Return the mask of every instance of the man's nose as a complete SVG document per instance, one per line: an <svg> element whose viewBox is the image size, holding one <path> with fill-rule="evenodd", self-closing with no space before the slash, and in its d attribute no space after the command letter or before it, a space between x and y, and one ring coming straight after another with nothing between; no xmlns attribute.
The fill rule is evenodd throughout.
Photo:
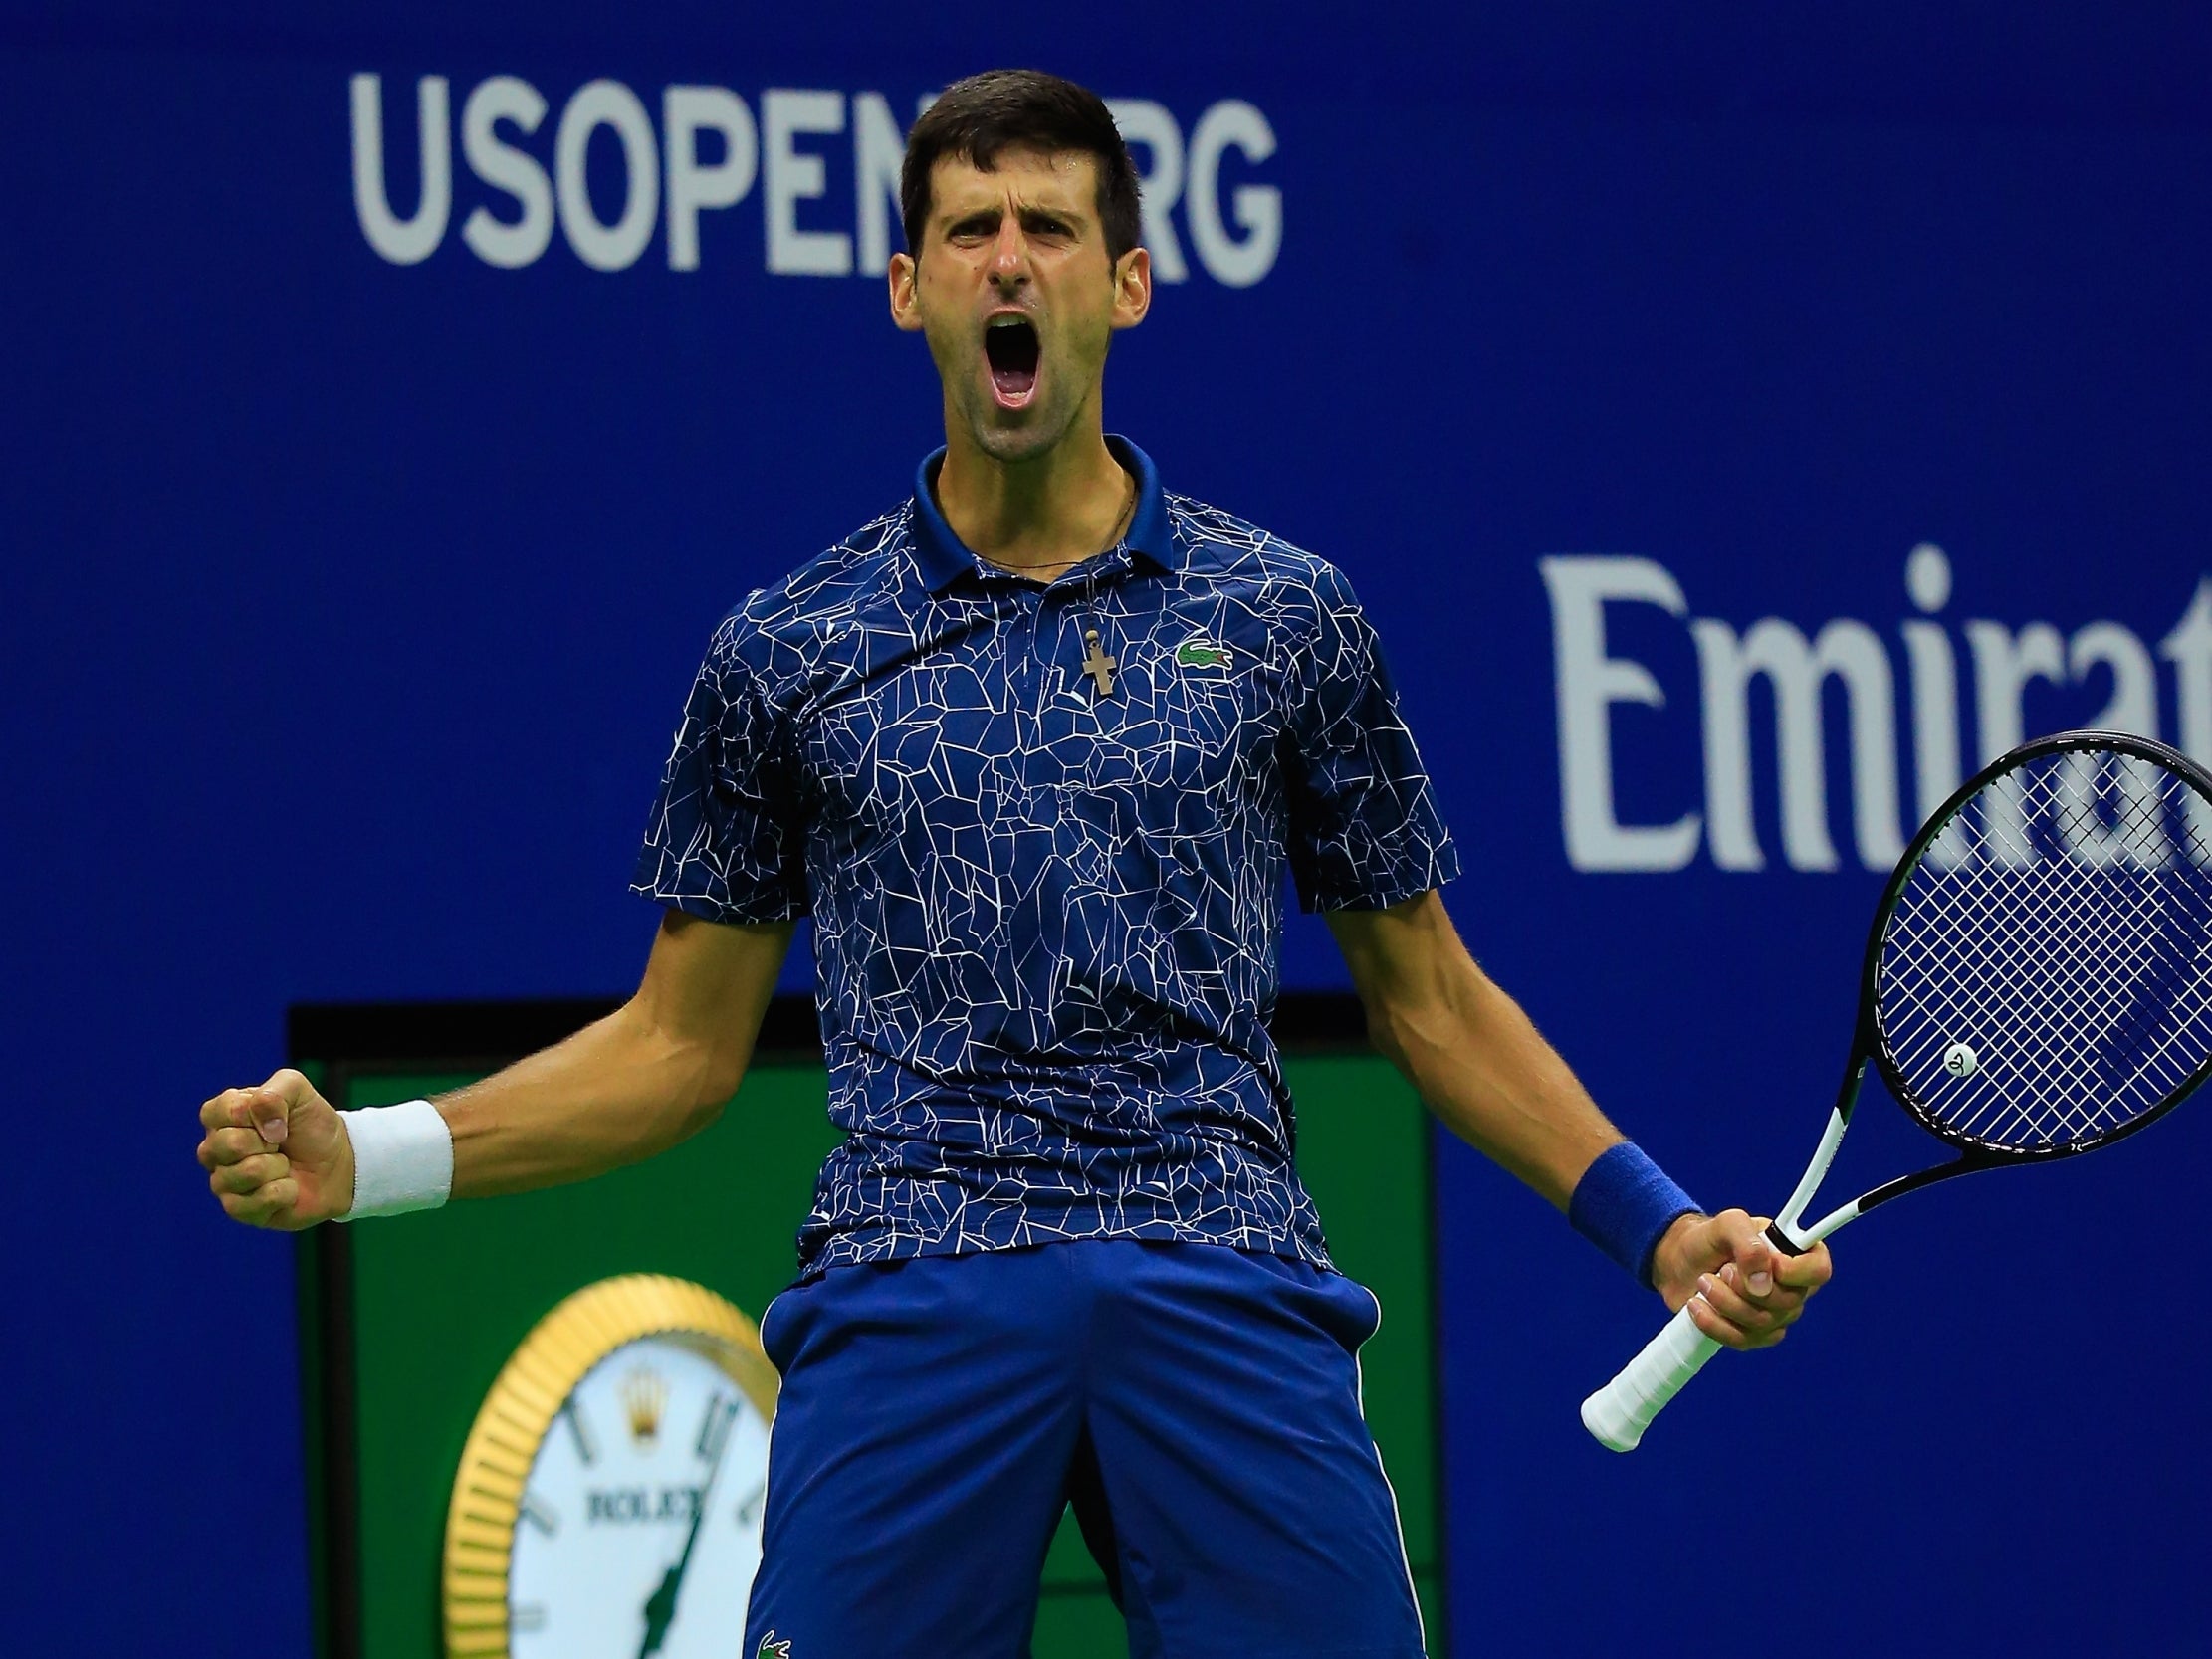
<svg viewBox="0 0 2212 1659"><path fill-rule="evenodd" d="M993 282L1002 287L1016 287L1028 281L1028 251L1025 237L1017 224L1007 224L1002 226L996 239L989 273Z"/></svg>

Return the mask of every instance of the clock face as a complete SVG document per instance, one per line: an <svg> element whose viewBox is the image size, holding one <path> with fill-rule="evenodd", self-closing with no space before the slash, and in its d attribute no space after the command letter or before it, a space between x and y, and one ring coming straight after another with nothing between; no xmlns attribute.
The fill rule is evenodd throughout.
<svg viewBox="0 0 2212 1659"><path fill-rule="evenodd" d="M620 1659L657 1652L669 1659L728 1659L740 1649L750 1587L759 1558L769 1425L706 1343L657 1334L612 1348L575 1386L550 1425L533 1462L515 1526L508 1575L509 1644L515 1659Z"/></svg>

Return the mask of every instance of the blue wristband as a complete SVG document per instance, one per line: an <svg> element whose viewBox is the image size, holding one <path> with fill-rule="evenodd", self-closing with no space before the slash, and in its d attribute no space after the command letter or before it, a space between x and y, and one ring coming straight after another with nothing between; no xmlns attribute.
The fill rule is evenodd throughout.
<svg viewBox="0 0 2212 1659"><path fill-rule="evenodd" d="M1588 1167L1572 1193L1568 1213L1571 1226L1650 1289L1652 1262L1656 1247L1673 1221L1685 1214L1700 1213L1700 1207L1633 1142L1624 1141L1609 1148Z"/></svg>

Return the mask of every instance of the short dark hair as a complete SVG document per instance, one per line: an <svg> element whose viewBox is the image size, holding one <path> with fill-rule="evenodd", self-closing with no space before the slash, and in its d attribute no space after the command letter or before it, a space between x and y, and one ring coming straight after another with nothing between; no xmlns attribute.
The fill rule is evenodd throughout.
<svg viewBox="0 0 2212 1659"><path fill-rule="evenodd" d="M1115 263L1141 240L1140 184L1133 161L1108 108L1095 93L1063 78L1033 70L995 70L969 77L948 88L917 120L909 135L900 181L902 223L908 250L917 257L931 204L931 177L938 160L956 155L989 172L1001 152L1011 148L1034 148L1048 153L1081 152L1094 158L1097 174L1096 208L1102 224L1109 261Z"/></svg>

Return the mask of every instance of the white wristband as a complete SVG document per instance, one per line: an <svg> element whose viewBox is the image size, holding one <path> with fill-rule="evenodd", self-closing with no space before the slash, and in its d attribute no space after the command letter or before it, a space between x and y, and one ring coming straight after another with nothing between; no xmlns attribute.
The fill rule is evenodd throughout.
<svg viewBox="0 0 2212 1659"><path fill-rule="evenodd" d="M416 1100L393 1106L349 1111L340 1115L350 1139L355 1165L351 1208L337 1220L346 1221L440 1207L450 1198L454 1148L451 1133L439 1111L428 1100Z"/></svg>

